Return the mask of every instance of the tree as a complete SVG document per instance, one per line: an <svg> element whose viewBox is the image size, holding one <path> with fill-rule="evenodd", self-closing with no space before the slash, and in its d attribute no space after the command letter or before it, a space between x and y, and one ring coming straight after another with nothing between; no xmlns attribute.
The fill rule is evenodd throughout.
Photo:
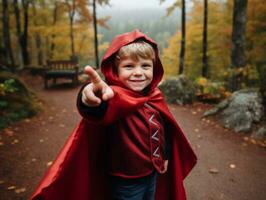
<svg viewBox="0 0 266 200"><path fill-rule="evenodd" d="M237 90L241 88L241 84L243 80L243 75L241 74L242 70L240 69L245 67L247 62L245 52L245 38L247 19L247 8L248 0L234 0L233 14L232 35L232 41L231 62L231 66L233 69L235 73L232 77L231 90L233 91Z"/></svg>
<svg viewBox="0 0 266 200"><path fill-rule="evenodd" d="M65 4L67 5L68 9L69 22L70 34L71 53L71 59L76 59L75 51L74 34L74 19L76 11L76 0L65 0Z"/></svg>
<svg viewBox="0 0 266 200"><path fill-rule="evenodd" d="M97 21L96 6L96 0L93 0L93 19L94 35L94 42L95 58L95 66L98 67L99 67L99 60L98 45L97 29Z"/></svg>
<svg viewBox="0 0 266 200"><path fill-rule="evenodd" d="M262 4L260 0L253 0L248 3L248 17L246 38L247 40L247 58L250 65L249 73L249 77L253 83L258 77L259 81L260 90L263 96L265 107L266 105L266 50L265 52L266 46L266 23L265 25L266 17L266 4ZM266 108L265 111L266 113Z"/></svg>
<svg viewBox="0 0 266 200"><path fill-rule="evenodd" d="M58 11L59 5L58 7L58 2L56 1L54 2L53 15L53 19L52 26L55 26L57 22ZM51 38L50 53L49 58L52 59L53 59L54 55L55 44L54 40L56 36L55 32L54 34L53 32Z"/></svg>
<svg viewBox="0 0 266 200"><path fill-rule="evenodd" d="M181 22L182 20L181 27L181 45L180 54L179 58L180 56L179 65L179 74L182 74L184 70L185 54L186 37L186 7L185 0L182 0L182 7Z"/></svg>
<svg viewBox="0 0 266 200"><path fill-rule="evenodd" d="M34 35L36 45L37 49L37 61L39 66L42 66L43 64L43 53L41 45L42 47L42 41L41 36L39 32L36 32ZM32 3L33 7L33 22L34 26L38 26L37 19L37 15L36 4L35 6L36 2L37 1L33 1Z"/></svg>
<svg viewBox="0 0 266 200"><path fill-rule="evenodd" d="M20 12L17 0L13 0L14 11L15 13L16 23L17 35L19 42L21 53L23 59L23 63L24 65L28 65L29 63L28 44L28 12L30 0L24 0L20 1L22 2L23 21L23 30L22 32L21 25ZM22 66L23 68L23 65Z"/></svg>
<svg viewBox="0 0 266 200"><path fill-rule="evenodd" d="M3 14L2 22L3 26L3 40L4 44L3 53L6 54L2 57L6 59L6 63L5 64L11 65L11 66L14 71L14 59L12 50L11 45L9 26L9 13L8 1L6 0L2 0Z"/></svg>
<svg viewBox="0 0 266 200"><path fill-rule="evenodd" d="M98 69L99 65L99 59L98 42L98 38L97 23L100 23L102 26L107 27L107 25L105 23L106 20L108 20L108 18L100 20L100 21L97 20L96 3L100 4L101 5L106 4L106 6L109 2L109 0L93 0L92 7L93 5L93 20L94 36L94 43L95 59L95 64Z"/></svg>
<svg viewBox="0 0 266 200"><path fill-rule="evenodd" d="M186 38L186 1L184 0L176 0L174 4L168 8L167 9L167 15L170 15L176 8L181 7L181 45L179 55L179 67L178 74L182 74L184 71L185 60L185 56ZM160 0L160 3L162 3L166 0Z"/></svg>
<svg viewBox="0 0 266 200"><path fill-rule="evenodd" d="M203 54L202 59L202 76L204 77L208 77L208 65L207 48L207 41L208 25L208 0L204 0L204 9L203 26L203 33L202 50Z"/></svg>
<svg viewBox="0 0 266 200"><path fill-rule="evenodd" d="M207 28L208 36L207 40L208 46L208 52L207 56L208 66L212 66L208 70L208 77L214 80L223 81L226 74L228 74L227 70L230 63L231 41L231 19L232 7L227 7L227 4L223 1L208 1L208 24ZM197 77L202 76L202 40L203 34L204 8L202 0L193 0L193 5L189 13L187 14L189 19L186 24L186 66L184 70L185 75L195 80ZM178 65L180 59L176 56L180 50L179 42L181 38L181 32L177 31L170 39L168 42L168 48L163 49L162 60L165 70L166 76L169 75L177 74L177 70L172 67Z"/></svg>

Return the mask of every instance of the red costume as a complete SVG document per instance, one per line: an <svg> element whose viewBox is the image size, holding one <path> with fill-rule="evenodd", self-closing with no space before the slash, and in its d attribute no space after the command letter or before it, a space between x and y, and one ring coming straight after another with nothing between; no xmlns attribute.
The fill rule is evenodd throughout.
<svg viewBox="0 0 266 200"><path fill-rule="evenodd" d="M41 182L31 199L36 200L40 199L55 200L111 200L107 171L114 175L128 178L145 176L153 170L152 165L157 171L161 171L163 161L162 148L164 130L171 135L172 150L167 172L158 176L155 197L156 200L186 200L185 191L183 185L183 180L188 174L196 163L196 157L184 135L168 108L161 93L157 88L158 83L160 82L163 75L163 70L162 65L158 56L158 50L155 42L142 33L137 30L132 32L123 34L116 37L111 44L104 57L101 65L101 69L106 78L106 82L111 86L115 94L113 98L109 100L107 109L103 117L97 117L81 113L84 117L70 137ZM121 47L139 39L144 40L152 45L155 49L156 59L154 66L153 79L149 89L145 95L139 92L135 92L125 88L121 84L117 76L113 73L114 63L114 55ZM145 137L138 139L139 145L134 146L135 142L129 141L129 137L137 137L136 133L138 128L142 129L148 127L150 135L148 144L144 141ZM122 145L112 146L111 159L116 158L111 164L107 164L106 152L108 143L120 142L129 149L119 149ZM115 128L121 128L118 137L120 141L115 140L113 136L109 137L110 128L113 124L117 124ZM129 159L126 163L131 163L130 166L122 167L119 153L128 155ZM129 152L136 151L137 156L143 160L136 159ZM125 134L129 129L132 133ZM164 121L163 127L160 118Z"/></svg>

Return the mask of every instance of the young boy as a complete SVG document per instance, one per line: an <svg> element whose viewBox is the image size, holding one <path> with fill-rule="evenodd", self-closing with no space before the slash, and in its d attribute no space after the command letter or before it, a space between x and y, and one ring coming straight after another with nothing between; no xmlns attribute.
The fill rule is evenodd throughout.
<svg viewBox="0 0 266 200"><path fill-rule="evenodd" d="M186 200L183 180L196 163L196 157L182 131L169 111L161 93L156 87L163 77L163 68L159 58L157 45L154 41L139 31L135 30L118 36L113 40L102 61L101 70L105 77L105 83L92 67L86 67L85 72L91 79L91 83L83 86L79 94L77 103L79 111L84 118L71 136L38 188L31 199L46 199L109 200Z"/></svg>

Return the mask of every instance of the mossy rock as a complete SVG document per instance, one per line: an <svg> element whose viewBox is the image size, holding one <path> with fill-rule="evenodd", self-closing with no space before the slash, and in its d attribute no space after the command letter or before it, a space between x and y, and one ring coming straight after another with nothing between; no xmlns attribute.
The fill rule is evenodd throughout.
<svg viewBox="0 0 266 200"><path fill-rule="evenodd" d="M192 104L195 99L196 88L195 87L191 81L185 76L183 75L179 75L181 76L173 77L172 77L163 81L159 86L159 88L163 93L165 97L167 102L170 103L181 105L188 104Z"/></svg>
<svg viewBox="0 0 266 200"><path fill-rule="evenodd" d="M37 99L33 92L31 92L19 78L14 74L7 72L1 72L0 75L0 84L6 82L4 81L12 79L14 80L12 86L15 90L12 92L5 92L5 94L1 94L0 97L0 116L1 114L0 123L0 129L1 129L20 119L30 117L36 114L41 109L40 107Z"/></svg>

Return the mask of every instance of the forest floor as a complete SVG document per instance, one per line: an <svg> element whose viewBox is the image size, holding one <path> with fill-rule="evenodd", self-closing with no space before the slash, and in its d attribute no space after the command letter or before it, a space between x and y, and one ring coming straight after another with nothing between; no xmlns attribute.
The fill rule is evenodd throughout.
<svg viewBox="0 0 266 200"><path fill-rule="evenodd" d="M214 118L210 118L206 119L202 118L202 113L211 106L199 103L187 106L181 106L169 105L171 111L182 128L196 153L198 157L198 163L189 175L185 180L185 186L188 200L264 200L266 197L266 172L265 168L266 164L266 149L258 144L258 142L248 136L237 134L220 126ZM43 82L39 76L25 78L25 82L37 95L41 101L43 106L43 111L33 118L23 120L0 132L0 200L25 200L29 198L32 193L57 154L81 118L77 112L75 102L79 87L70 87L66 85L59 85L48 90L43 90Z"/></svg>

